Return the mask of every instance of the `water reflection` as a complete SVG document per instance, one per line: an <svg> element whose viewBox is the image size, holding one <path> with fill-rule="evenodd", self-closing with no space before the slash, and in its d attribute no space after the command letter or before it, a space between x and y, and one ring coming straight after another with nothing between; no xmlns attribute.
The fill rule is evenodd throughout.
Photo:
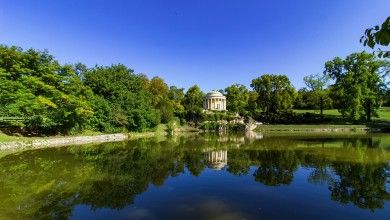
<svg viewBox="0 0 390 220"><path fill-rule="evenodd" d="M135 203L135 198L144 194L151 186L164 186L169 178L183 176L196 176L201 179L206 177L201 174L209 168L240 177L251 177L251 182L257 182L258 187L290 186L294 181L294 175L308 171L306 184L315 185L324 185L329 199L341 204L351 204L356 208L369 210L373 212L384 208L390 199L390 142L384 137L367 136L359 137L314 138L306 137L284 137L256 138L237 136L227 136L221 137L208 135L204 137L187 137L160 140L148 139L117 143L26 151L18 154L9 155L0 159L0 219L23 218L27 219L46 218L67 218L71 217L75 207L82 204L94 210L105 208L120 210ZM248 195L238 194L249 201ZM236 185L245 189L246 185Z"/></svg>
<svg viewBox="0 0 390 220"><path fill-rule="evenodd" d="M220 170L224 168L227 164L228 159L227 154L227 150L220 150L218 151L209 151L204 153L204 157L208 166L209 167L215 170Z"/></svg>

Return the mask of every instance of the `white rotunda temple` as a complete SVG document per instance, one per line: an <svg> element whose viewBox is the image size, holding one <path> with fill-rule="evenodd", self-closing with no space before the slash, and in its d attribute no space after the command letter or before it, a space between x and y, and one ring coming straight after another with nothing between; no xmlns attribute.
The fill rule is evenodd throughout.
<svg viewBox="0 0 390 220"><path fill-rule="evenodd" d="M204 109L207 110L225 111L226 109L226 97L221 93L218 91L214 90L206 94L206 97L204 103Z"/></svg>

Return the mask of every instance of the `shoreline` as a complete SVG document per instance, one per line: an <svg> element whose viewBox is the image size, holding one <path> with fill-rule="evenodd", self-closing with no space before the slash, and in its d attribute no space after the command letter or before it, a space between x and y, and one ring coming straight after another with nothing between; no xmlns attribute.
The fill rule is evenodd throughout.
<svg viewBox="0 0 390 220"><path fill-rule="evenodd" d="M0 142L0 151L12 150L31 149L36 149L48 147L58 147L72 145L79 145L95 143L101 143L123 141L129 139L129 134L117 133L115 134L108 134L81 136L74 136L52 137L38 138L34 138L23 140L10 141Z"/></svg>
<svg viewBox="0 0 390 220"><path fill-rule="evenodd" d="M15 137L15 140L10 139L5 141L0 141L0 151L14 151L30 149L36 149L50 147L57 147L73 145L78 145L98 143L116 142L141 138L148 138L153 137L166 136L168 132L160 130L156 131L144 132L117 133L111 134L82 135L74 136L64 136L58 137L54 136L33 138L27 137ZM310 132L318 134L338 134L379 132L383 131L379 128L371 128L364 125L260 125L253 131L258 133L286 135L293 134L302 134L305 132ZM189 132L194 133L196 129L178 129L175 133L179 134ZM197 129L196 133L203 132Z"/></svg>
<svg viewBox="0 0 390 220"><path fill-rule="evenodd" d="M11 151L16 151L23 150L44 148L51 147L58 147L74 145L94 144L103 143L115 142L138 139L141 138L164 137L168 134L165 130L165 127L160 125L155 131L135 132L122 133L104 134L96 134L88 135L84 134L68 136L59 136L37 137L19 137L7 135L0 133L2 135L6 137L4 142L0 140L0 152ZM175 130L175 134L192 133L198 133L200 130L186 127L182 127Z"/></svg>

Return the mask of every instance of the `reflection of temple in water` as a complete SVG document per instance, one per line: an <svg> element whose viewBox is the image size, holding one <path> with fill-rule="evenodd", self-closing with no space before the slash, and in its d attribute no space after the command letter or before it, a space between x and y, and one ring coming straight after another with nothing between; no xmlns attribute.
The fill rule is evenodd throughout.
<svg viewBox="0 0 390 220"><path fill-rule="evenodd" d="M227 164L227 150L220 150L218 151L213 151L205 152L204 154L204 158L207 163L208 167L209 167L216 170L220 170L224 168Z"/></svg>
<svg viewBox="0 0 390 220"><path fill-rule="evenodd" d="M251 131L249 131L245 133L245 137L251 140L256 140L263 139L263 134Z"/></svg>

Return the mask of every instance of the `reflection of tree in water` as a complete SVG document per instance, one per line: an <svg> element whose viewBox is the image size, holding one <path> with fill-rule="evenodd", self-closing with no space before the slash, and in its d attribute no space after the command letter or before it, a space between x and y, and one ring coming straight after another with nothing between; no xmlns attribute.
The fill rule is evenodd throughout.
<svg viewBox="0 0 390 220"><path fill-rule="evenodd" d="M316 183L328 184L332 199L344 203L352 203L358 207L374 210L383 207L385 202L390 200L386 183L389 179L389 165L378 163L365 163L368 157L363 157L363 161L353 163L349 162L337 163L337 158L332 156L340 153L337 148L322 148L314 150L310 150L303 148L287 148L298 144L294 141L280 139L274 140L266 139L246 143L237 148L235 144L216 142L206 142L201 139L180 139L176 141L161 141L147 140L131 141L126 144L120 143L106 144L99 146L52 149L25 152L0 159L0 165L2 169L0 173L0 218L15 217L34 219L42 217L53 218L68 218L71 214L74 207L79 204L86 204L93 208L113 208L120 209L131 204L136 196L147 190L149 184L162 185L167 178L179 175L187 170L193 175L199 175L209 164L204 152L223 152L227 160L227 171L235 175L249 175L250 166L258 167L253 174L255 180L269 186L274 186L291 183L294 173L300 165L313 170L307 179L311 183ZM348 149L355 146L359 147L372 143L368 146L377 146L377 141L363 140L344 140L337 143ZM361 154L369 154L363 150Z"/></svg>
<svg viewBox="0 0 390 220"><path fill-rule="evenodd" d="M376 148L380 146L381 140L379 139L374 139L371 137L366 137L364 138L357 138L351 139L353 138L345 139L343 142L343 146L346 147L361 147Z"/></svg>
<svg viewBox="0 0 390 220"><path fill-rule="evenodd" d="M254 172L255 180L263 183L266 185L275 186L283 184L290 184L293 178L294 171L296 170L298 165L298 161L294 151L266 151L262 152L256 152L256 159L259 163L258 169Z"/></svg>
<svg viewBox="0 0 390 220"><path fill-rule="evenodd" d="M308 181L309 182L313 184L322 184L320 185L328 184L332 179L332 172L330 168L322 166L316 168L309 174Z"/></svg>
<svg viewBox="0 0 390 220"><path fill-rule="evenodd" d="M352 203L358 207L372 210L384 207L384 202L390 200L390 193L386 187L386 180L388 177L385 170L389 167L385 164L350 164L336 163L332 166L337 176L329 186L329 190L331 191L331 198L342 203Z"/></svg>
<svg viewBox="0 0 390 220"><path fill-rule="evenodd" d="M227 170L228 172L233 174L234 175L248 175L251 164L251 161L249 157L249 153L247 151L236 149L233 150L231 150L227 153L229 154L228 166Z"/></svg>

